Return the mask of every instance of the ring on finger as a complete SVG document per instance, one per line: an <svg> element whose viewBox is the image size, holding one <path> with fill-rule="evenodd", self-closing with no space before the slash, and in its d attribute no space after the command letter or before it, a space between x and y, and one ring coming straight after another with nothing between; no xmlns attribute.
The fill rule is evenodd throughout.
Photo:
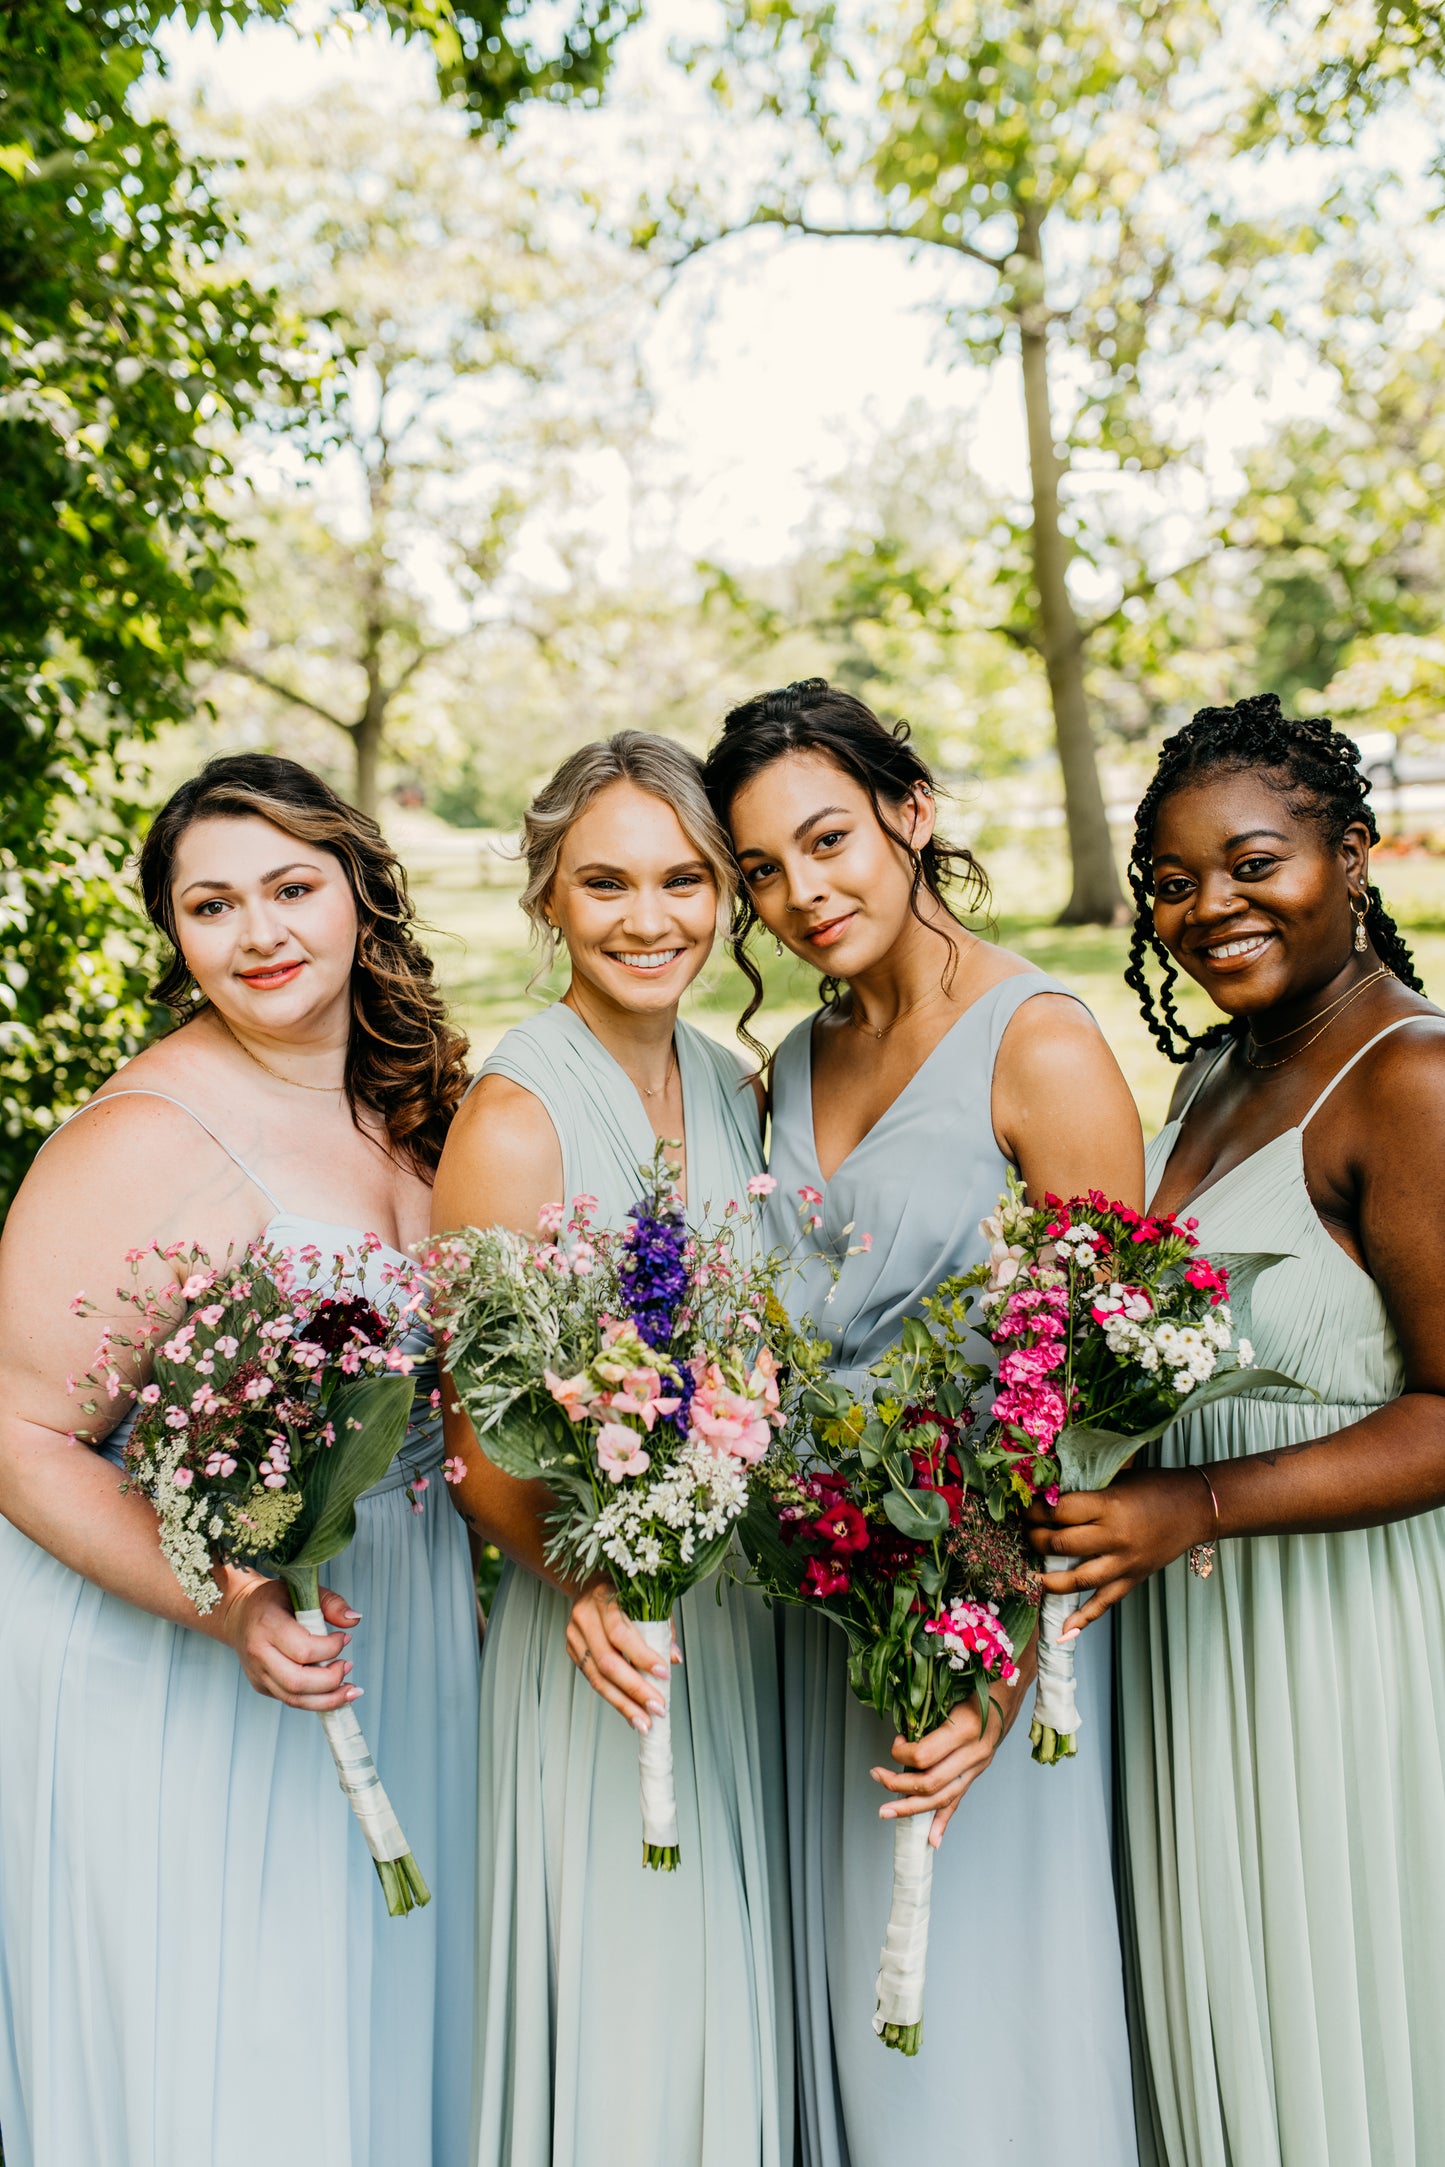
<svg viewBox="0 0 1445 2167"><path fill-rule="evenodd" d="M585 1671L588 1666L593 1660L593 1654L590 1646L586 1646L579 1662L579 1668Z"/></svg>

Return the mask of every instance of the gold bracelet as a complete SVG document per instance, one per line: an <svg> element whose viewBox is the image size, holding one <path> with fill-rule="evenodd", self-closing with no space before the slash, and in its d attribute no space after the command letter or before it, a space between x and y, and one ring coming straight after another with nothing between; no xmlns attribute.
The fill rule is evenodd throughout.
<svg viewBox="0 0 1445 2167"><path fill-rule="evenodd" d="M1202 1579L1207 1579L1213 1573L1216 1544L1220 1533L1220 1514L1217 1496L1208 1474L1202 1465L1193 1464L1190 1470L1198 1475L1204 1483L1210 1497L1214 1520L1213 1533L1208 1541L1192 1546L1187 1554L1190 1571Z"/></svg>

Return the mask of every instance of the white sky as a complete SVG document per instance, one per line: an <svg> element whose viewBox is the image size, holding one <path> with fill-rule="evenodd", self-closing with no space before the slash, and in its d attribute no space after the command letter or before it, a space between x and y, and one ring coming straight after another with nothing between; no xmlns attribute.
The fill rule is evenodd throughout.
<svg viewBox="0 0 1445 2167"><path fill-rule="evenodd" d="M958 415L977 467L987 482L1017 489L1023 480L1023 428L1013 368L992 379L940 359L938 326L926 305L939 273L887 243L789 241L747 235L689 267L676 281L644 346L656 403L656 430L681 469L687 508L679 541L687 553L745 566L788 557L824 478L837 473L915 400ZM434 94L426 53L371 31L304 41L279 26L259 25L223 37L173 24L165 38L174 89L249 110L277 99L310 102L343 81L386 103L429 102ZM520 129L541 128L580 147L583 160L606 156L610 131L636 126L641 107L683 129L694 92L667 58L668 39L697 26L700 0L652 0L647 25L627 40L603 113L552 111L525 116ZM1208 433L1218 476L1267 432L1271 417L1325 405L1326 385L1295 371L1264 383L1235 382L1210 399Z"/></svg>

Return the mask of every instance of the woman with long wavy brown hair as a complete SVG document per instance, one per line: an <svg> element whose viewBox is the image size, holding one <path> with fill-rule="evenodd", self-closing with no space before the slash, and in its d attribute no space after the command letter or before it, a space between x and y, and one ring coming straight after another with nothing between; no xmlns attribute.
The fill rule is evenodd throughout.
<svg viewBox="0 0 1445 2167"><path fill-rule="evenodd" d="M152 1508L120 1487L124 1391L97 1446L78 1441L70 1378L89 1369L97 1326L71 1313L82 1288L107 1322L138 1250L142 1285L174 1307L182 1264L160 1254L176 1243L220 1257L257 1237L342 1267L359 1295L426 1230L431 1177L464 1082L464 1041L447 1025L398 865L375 824L294 761L246 754L212 761L160 810L141 855L145 905L175 953L159 989L180 1024L110 1079L39 1155L12 1209L0 1249L0 2111L8 2167L238 2167L262 2156L280 2167L459 2167L466 2154L472 1996L477 1640L466 1537L436 1478L444 1451L420 1342L416 1414L397 1462L359 1506L356 1538L330 1569L325 1638L311 1638L275 1581L221 1566L217 1608L199 1617L161 1557ZM366 1690L370 1742L438 1902L406 1921L388 1920L364 1841L339 1798L321 1727L287 1712L338 1707Z"/></svg>

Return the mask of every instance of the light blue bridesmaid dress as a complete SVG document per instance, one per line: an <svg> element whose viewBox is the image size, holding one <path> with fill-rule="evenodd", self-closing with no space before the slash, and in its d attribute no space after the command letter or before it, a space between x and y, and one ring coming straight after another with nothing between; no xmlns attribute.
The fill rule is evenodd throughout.
<svg viewBox="0 0 1445 2167"><path fill-rule="evenodd" d="M467 1537L445 1494L433 1363L417 1367L418 1411L392 1470L359 1501L356 1539L321 1575L362 1616L348 1651L366 1695L357 1705L376 1763L434 1897L430 1907L390 1919L364 1841L342 1796L319 1720L254 1692L231 1649L106 1594L0 1519L0 2120L6 2167L411 2167L464 2167L473 2041L477 1627ZM275 1209L265 1234L274 1245L354 1256L354 1291L378 1296L381 1258L356 1254L362 1232L290 1213L243 1167ZM130 1417L98 1449L119 1464ZM421 1514L413 1513L406 1488L425 1474Z"/></svg>
<svg viewBox="0 0 1445 2167"><path fill-rule="evenodd" d="M1047 1770L1031 1762L1027 1710L952 1818L935 1862L922 2050L912 2060L884 2047L873 2031L876 1973L891 1894L893 1826L878 1815L887 1795L868 1772L890 1764L891 1732L855 1699L846 1680L846 1640L829 1622L795 1609L785 1615L784 1703L803 2167L893 2167L904 2157L948 2167L1130 2166L1137 2159L1112 1858L1111 1626L1092 1626L1078 1645L1078 1691L1084 1726L1077 1760ZM824 1265L808 1264L789 1301L832 1335L838 1377L855 1388L936 1283L983 1260L979 1221L992 1210L1009 1171L992 1132L990 1084L1006 1025L1027 999L1069 989L1032 971L1002 980L964 1011L881 1118L826 1182L817 1164L812 1117L811 1017L789 1034L775 1058L769 1231L776 1241L796 1240L798 1189L821 1190L823 1227L813 1240L841 1252L869 1232L872 1251L847 1259L834 1294Z"/></svg>
<svg viewBox="0 0 1445 2167"><path fill-rule="evenodd" d="M637 1733L589 1687L566 1653L567 1600L528 1571L505 1568L486 1636L481 1688L481 2032L477 2072L477 2167L793 2167L791 2009L776 1634L761 1598L724 1578L687 1594L673 1616L684 1665L673 1673L671 1711L682 1863L672 1874L642 1868ZM585 1191L599 1198L598 1224L622 1224L656 1142L636 1087L569 1006L557 1004L510 1031L483 1067L530 1090L547 1109L561 1143L566 1197ZM757 1104L735 1057L680 1021L675 1035L684 1101L690 1222L713 1223L761 1165Z"/></svg>

